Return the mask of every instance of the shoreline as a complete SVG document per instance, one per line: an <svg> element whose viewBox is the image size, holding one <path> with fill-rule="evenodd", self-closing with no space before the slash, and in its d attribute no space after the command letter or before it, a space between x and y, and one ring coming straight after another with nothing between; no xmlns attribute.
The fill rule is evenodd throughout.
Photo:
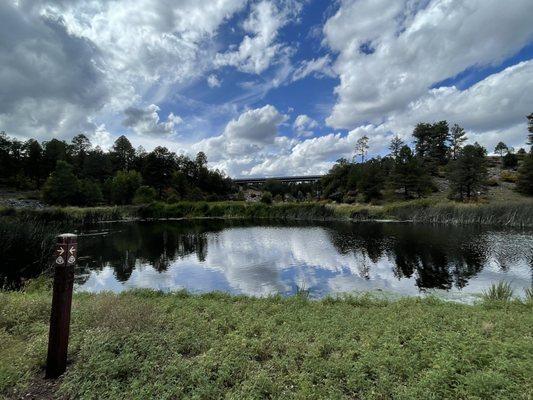
<svg viewBox="0 0 533 400"><path fill-rule="evenodd" d="M99 223L147 221L166 221L190 219L237 219L319 221L370 222L383 223L421 223L463 225L503 226L527 228L533 226L533 199L526 199L519 201L469 204L424 199L380 205L355 204L353 205L312 202L302 203L280 203L268 205L260 203L228 202L201 202L155 203L138 206L118 206L81 208L73 207L51 207L39 209L15 208L0 208L0 219L13 217L25 221L34 221L48 223L60 222L85 225Z"/></svg>

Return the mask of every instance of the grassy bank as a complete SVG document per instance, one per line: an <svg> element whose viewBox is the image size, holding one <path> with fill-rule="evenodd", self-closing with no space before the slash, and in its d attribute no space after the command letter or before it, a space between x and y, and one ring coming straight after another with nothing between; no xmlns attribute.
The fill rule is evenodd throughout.
<svg viewBox="0 0 533 400"><path fill-rule="evenodd" d="M226 218L318 220L380 220L384 219L432 223L472 224L525 227L533 225L533 199L526 199L515 201L468 204L452 202L445 200L423 199L379 205L353 205L312 202L306 203L281 203L270 205L259 203L229 202L180 202L171 204L157 203L141 206L79 208L73 207L30 210L26 209L0 209L0 217L15 217L26 221L53 222L76 224L89 224L105 221L144 219L195 218L209 217Z"/></svg>
<svg viewBox="0 0 533 400"><path fill-rule="evenodd" d="M163 399L184 398L207 399L221 398L390 399L471 398L528 399L532 397L533 317L532 305L516 302L497 302L472 306L441 302L433 299L407 299L391 302L359 298L336 300L308 301L304 297L256 299L215 294L196 296L138 291L121 294L76 294L74 299L70 351L71 363L65 377L54 389L59 397L82 399ZM0 397L17 398L40 390L45 359L50 300L49 289L41 287L23 292L0 292Z"/></svg>

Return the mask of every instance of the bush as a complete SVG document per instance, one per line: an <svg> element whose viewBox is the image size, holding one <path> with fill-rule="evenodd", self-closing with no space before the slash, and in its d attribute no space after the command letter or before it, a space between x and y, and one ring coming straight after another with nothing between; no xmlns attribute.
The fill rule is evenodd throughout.
<svg viewBox="0 0 533 400"><path fill-rule="evenodd" d="M261 199L260 201L265 204L272 204L273 200L272 198L272 194L269 192L267 191L262 194Z"/></svg>
<svg viewBox="0 0 533 400"><path fill-rule="evenodd" d="M145 204L153 202L156 196L156 192L155 189L149 186L140 186L136 191L133 199L133 203L136 204Z"/></svg>
<svg viewBox="0 0 533 400"><path fill-rule="evenodd" d="M502 171L500 175L500 179L504 182L515 183L518 181L518 174L514 172L510 171Z"/></svg>
<svg viewBox="0 0 533 400"><path fill-rule="evenodd" d="M518 157L516 154L508 152L503 158L503 166L504 168L513 169L517 167L518 165Z"/></svg>
<svg viewBox="0 0 533 400"><path fill-rule="evenodd" d="M103 199L102 191L97 183L93 181L89 180L83 180L80 182L79 189L78 200L77 204L84 206L93 206L102 203Z"/></svg>
<svg viewBox="0 0 533 400"><path fill-rule="evenodd" d="M112 179L111 184L111 198L114 203L119 204L131 204L136 191L140 187L142 182L142 178L139 172L133 170L129 171L118 171L114 178Z"/></svg>
<svg viewBox="0 0 533 400"><path fill-rule="evenodd" d="M72 166L66 162L62 161L58 161L54 171L47 180L44 185L42 195L45 202L49 204L64 206L70 204L77 204L80 186L78 178L74 175Z"/></svg>

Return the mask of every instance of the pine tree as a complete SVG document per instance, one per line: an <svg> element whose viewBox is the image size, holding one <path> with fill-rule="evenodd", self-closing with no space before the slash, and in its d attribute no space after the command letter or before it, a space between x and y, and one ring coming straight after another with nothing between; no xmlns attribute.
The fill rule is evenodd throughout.
<svg viewBox="0 0 533 400"><path fill-rule="evenodd" d="M389 149L393 158L397 159L404 144L403 140L398 136L400 135L395 135L391 140L389 147Z"/></svg>
<svg viewBox="0 0 533 400"><path fill-rule="evenodd" d="M369 148L368 141L369 143L369 139L365 134L364 136L360 138L357 140L355 150L356 154L361 156L361 162L363 163Z"/></svg>
<svg viewBox="0 0 533 400"><path fill-rule="evenodd" d="M508 146L504 143L500 141L496 146L494 150L494 152L500 155L500 158L503 158L504 154L508 152Z"/></svg>
<svg viewBox="0 0 533 400"><path fill-rule="evenodd" d="M478 192L485 184L487 177L487 173L486 150L476 142L474 145L468 145L463 148L456 160L451 162L448 166L448 178L451 184L452 195L460 198L460 199L476 197Z"/></svg>
<svg viewBox="0 0 533 400"><path fill-rule="evenodd" d="M517 189L522 193L528 195L533 195L533 153L528 153L530 154L526 155L519 169L519 172L517 184Z"/></svg>
<svg viewBox="0 0 533 400"><path fill-rule="evenodd" d="M464 143L467 139L465 130L457 124L454 124L450 131L450 137L449 141L450 145L450 155L452 160L456 159Z"/></svg>
<svg viewBox="0 0 533 400"><path fill-rule="evenodd" d="M394 188L402 190L406 198L410 198L415 194L419 197L430 192L432 187L431 178L425 169L420 159L414 156L411 149L407 146L403 146L400 151L395 163L394 169L392 172L392 183Z"/></svg>
<svg viewBox="0 0 533 400"><path fill-rule="evenodd" d="M76 204L78 200L78 195L80 187L80 183L76 176L74 175L72 166L66 162L59 160L54 171L46 181L43 188L43 197L44 201L50 204L65 206L71 204Z"/></svg>
<svg viewBox="0 0 533 400"><path fill-rule="evenodd" d="M533 152L533 113L531 113L531 114L527 116L528 122L528 130L530 133L528 136L527 144L530 146L531 146L531 152Z"/></svg>

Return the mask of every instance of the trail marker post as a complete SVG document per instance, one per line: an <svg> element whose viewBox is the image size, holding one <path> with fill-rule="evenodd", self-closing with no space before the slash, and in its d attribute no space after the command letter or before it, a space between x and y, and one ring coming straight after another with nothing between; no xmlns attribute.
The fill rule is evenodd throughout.
<svg viewBox="0 0 533 400"><path fill-rule="evenodd" d="M62 234L57 237L57 246L54 255L55 268L53 288L52 310L51 311L47 361L46 370L46 378L56 378L63 374L66 370L69 334L71 309L74 275L74 268L77 258L77 236L74 234Z"/></svg>

